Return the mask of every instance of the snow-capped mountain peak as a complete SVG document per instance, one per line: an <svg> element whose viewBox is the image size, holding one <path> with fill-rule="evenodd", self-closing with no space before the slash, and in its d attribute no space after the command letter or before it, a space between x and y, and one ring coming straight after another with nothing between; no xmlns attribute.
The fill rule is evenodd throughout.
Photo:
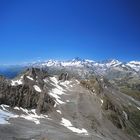
<svg viewBox="0 0 140 140"><path fill-rule="evenodd" d="M136 65L140 65L140 61L131 61L128 63Z"/></svg>
<svg viewBox="0 0 140 140"><path fill-rule="evenodd" d="M126 64L126 65L130 67L136 71L140 71L140 61L131 61Z"/></svg>
<svg viewBox="0 0 140 140"><path fill-rule="evenodd" d="M104 72L109 69L116 68L114 69L122 70L126 69L132 71L133 71L133 70L138 72L139 70L140 72L140 61L131 61L127 63L122 62L118 60L114 59L98 62L93 60L86 59L82 59L78 57L75 58L71 60L62 61L58 60L49 60L41 62L37 62L31 65L31 66L36 67L40 67L44 68L49 67L56 67L61 68L70 67L75 68L73 67L78 68L90 68L91 70L95 70L99 72L100 73Z"/></svg>
<svg viewBox="0 0 140 140"><path fill-rule="evenodd" d="M114 66L114 67L119 65L123 63L115 59L114 59L112 60L111 60L108 62L106 64L107 67Z"/></svg>

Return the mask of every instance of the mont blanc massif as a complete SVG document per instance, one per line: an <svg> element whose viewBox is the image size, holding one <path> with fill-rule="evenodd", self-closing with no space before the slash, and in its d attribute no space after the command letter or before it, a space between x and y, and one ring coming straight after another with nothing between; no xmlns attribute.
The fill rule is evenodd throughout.
<svg viewBox="0 0 140 140"><path fill-rule="evenodd" d="M75 59L67 61L47 60L49 61L39 61L22 65L9 66L5 65L0 65L0 140L139 140L140 138L140 61L121 62L117 60L109 60L98 62L85 59L75 58Z"/></svg>

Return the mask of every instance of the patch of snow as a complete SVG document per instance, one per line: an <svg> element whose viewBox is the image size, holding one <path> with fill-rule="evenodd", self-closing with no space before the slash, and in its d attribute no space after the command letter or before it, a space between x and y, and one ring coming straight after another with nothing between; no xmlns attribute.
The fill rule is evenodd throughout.
<svg viewBox="0 0 140 140"><path fill-rule="evenodd" d="M52 91L54 94L61 95L66 94L63 92L64 91L57 88L53 88L55 89L52 89Z"/></svg>
<svg viewBox="0 0 140 140"><path fill-rule="evenodd" d="M80 129L73 127L68 127L70 130L76 133L81 134L88 135L88 134L87 130L83 128L81 129Z"/></svg>
<svg viewBox="0 0 140 140"><path fill-rule="evenodd" d="M22 78L15 80L11 80L11 85L13 86L22 85L24 83L22 82L23 76L20 77Z"/></svg>
<svg viewBox="0 0 140 140"><path fill-rule="evenodd" d="M58 84L58 81L56 77L50 77L50 79L53 83Z"/></svg>
<svg viewBox="0 0 140 140"><path fill-rule="evenodd" d="M50 95L56 99L56 103L59 104L64 104L66 102L61 101L59 96L56 94L52 92L49 92L49 96Z"/></svg>
<svg viewBox="0 0 140 140"><path fill-rule="evenodd" d="M0 124L9 124L8 120L11 118L17 118L18 116L11 113L6 110L1 110L0 108Z"/></svg>
<svg viewBox="0 0 140 140"><path fill-rule="evenodd" d="M52 84L56 87L50 91L49 94L50 95L55 98L57 104L63 104L66 102L61 101L60 95L66 94L64 92L65 90L60 86L58 81L56 77L51 77L50 80L54 83Z"/></svg>
<svg viewBox="0 0 140 140"><path fill-rule="evenodd" d="M33 86L36 91L38 92L42 92L42 91L39 86L35 85Z"/></svg>
<svg viewBox="0 0 140 140"><path fill-rule="evenodd" d="M63 117L61 123L65 125L67 127L68 126L72 126L72 123L68 120L64 118Z"/></svg>
<svg viewBox="0 0 140 140"><path fill-rule="evenodd" d="M40 121L38 119L34 118L32 117L34 116L27 115L29 116L23 115L20 116L20 117L30 121L32 121L36 124L40 124Z"/></svg>
<svg viewBox="0 0 140 140"><path fill-rule="evenodd" d="M59 82L56 77L52 77L49 79L53 82L52 86L53 85L58 89L62 91L64 91L64 90L59 84Z"/></svg>
<svg viewBox="0 0 140 140"><path fill-rule="evenodd" d="M39 115L37 114L35 109L29 110L25 109L21 107L20 108L18 107L14 107L14 109L23 111L23 112L27 114L17 115L16 115L12 113L5 109L5 107L10 107L6 105L1 105L2 109L0 109L0 124L9 124L8 120L11 118L23 118L30 121L34 122L36 124L40 124L40 120L38 119L42 119L44 118L51 119L47 116L49 115L41 115L43 114ZM3 109L5 110L2 110Z"/></svg>
<svg viewBox="0 0 140 140"><path fill-rule="evenodd" d="M128 120L128 116L126 112L124 111L123 110L123 114L126 120Z"/></svg>
<svg viewBox="0 0 140 140"><path fill-rule="evenodd" d="M101 106L103 104L103 100L101 98L100 102L101 100Z"/></svg>
<svg viewBox="0 0 140 140"><path fill-rule="evenodd" d="M19 118L23 118L30 121L34 122L36 124L40 124L40 120L39 119L47 118L48 120L48 116L46 115L41 115L43 114L39 115L37 114L35 109L29 110L21 108L19 108L27 114L23 114L18 116Z"/></svg>
<svg viewBox="0 0 140 140"><path fill-rule="evenodd" d="M33 81L34 79L32 77L28 76L27 77L27 78Z"/></svg>
<svg viewBox="0 0 140 140"><path fill-rule="evenodd" d="M73 132L76 133L81 134L88 135L88 134L87 130L83 128L81 129L75 128L70 121L64 118L62 118L61 125L65 126L67 128Z"/></svg>
<svg viewBox="0 0 140 140"><path fill-rule="evenodd" d="M50 81L46 78L42 80L46 83L47 83Z"/></svg>
<svg viewBox="0 0 140 140"><path fill-rule="evenodd" d="M80 83L77 79L76 82L77 84L81 84Z"/></svg>
<svg viewBox="0 0 140 140"><path fill-rule="evenodd" d="M54 109L57 105L55 102Z"/></svg>
<svg viewBox="0 0 140 140"><path fill-rule="evenodd" d="M1 104L5 107L8 108L9 106L10 105Z"/></svg>
<svg viewBox="0 0 140 140"><path fill-rule="evenodd" d="M15 110L20 110L20 108L18 107L14 107Z"/></svg>
<svg viewBox="0 0 140 140"><path fill-rule="evenodd" d="M33 109L30 111L34 114L36 114L36 110L34 109Z"/></svg>
<svg viewBox="0 0 140 140"><path fill-rule="evenodd" d="M59 110L55 110L60 114L61 114L63 113Z"/></svg>
<svg viewBox="0 0 140 140"><path fill-rule="evenodd" d="M99 79L102 81L103 81L103 78Z"/></svg>
<svg viewBox="0 0 140 140"><path fill-rule="evenodd" d="M24 113L28 114L28 110L21 107L20 106L20 111L21 109Z"/></svg>
<svg viewBox="0 0 140 140"><path fill-rule="evenodd" d="M130 97L132 101L136 101L135 100L134 98Z"/></svg>
<svg viewBox="0 0 140 140"><path fill-rule="evenodd" d="M138 110L140 110L140 107L137 107Z"/></svg>
<svg viewBox="0 0 140 140"><path fill-rule="evenodd" d="M63 86L67 87L67 85L68 85L72 82L70 81L66 81L59 83Z"/></svg>
<svg viewBox="0 0 140 140"><path fill-rule="evenodd" d="M7 111L7 109L5 109L5 106L4 108L2 104L1 106L2 110Z"/></svg>
<svg viewBox="0 0 140 140"><path fill-rule="evenodd" d="M7 111L6 107L7 108L10 106L6 105L2 104L3 105L0 105L2 109L2 110Z"/></svg>

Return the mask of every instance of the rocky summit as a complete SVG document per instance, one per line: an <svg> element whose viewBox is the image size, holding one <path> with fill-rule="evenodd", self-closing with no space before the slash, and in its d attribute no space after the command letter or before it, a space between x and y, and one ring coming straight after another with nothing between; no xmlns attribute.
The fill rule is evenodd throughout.
<svg viewBox="0 0 140 140"><path fill-rule="evenodd" d="M0 140L140 140L140 125L139 123L140 119L140 79L139 75L140 71L139 63L135 61L128 63L123 63L116 60L110 60L101 62L97 62L90 60L84 60L77 58L70 61L55 61L51 60L43 62L28 64L18 72L17 76L11 79L0 76Z"/></svg>
<svg viewBox="0 0 140 140"><path fill-rule="evenodd" d="M54 105L54 101L51 98L43 88L43 83L41 80L43 77L44 79L46 75L45 71L44 73L38 69L33 69L35 68L28 70L24 73L26 74L21 75L15 79L10 81L7 80L2 77L1 76L0 83L0 104L5 104L10 106L13 107L18 106L16 107L21 107L25 108L30 109L36 108L39 113L44 111L46 112L48 111L50 107ZM42 90L41 88L42 86Z"/></svg>

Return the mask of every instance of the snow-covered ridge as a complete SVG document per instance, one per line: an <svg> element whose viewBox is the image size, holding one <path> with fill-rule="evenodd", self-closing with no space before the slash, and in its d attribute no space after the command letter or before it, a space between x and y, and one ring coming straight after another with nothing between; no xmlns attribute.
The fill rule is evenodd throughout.
<svg viewBox="0 0 140 140"><path fill-rule="evenodd" d="M49 95L53 97L55 100L56 104L64 104L66 103L62 101L60 96L64 94L65 94L65 92L63 88L59 85L59 82L56 77L50 77L50 81L52 82L52 86L53 85L56 87L52 89L49 93Z"/></svg>
<svg viewBox="0 0 140 140"><path fill-rule="evenodd" d="M113 66L114 67L119 65L123 63L117 60L111 60L110 62L106 63L106 66L109 67Z"/></svg>
<svg viewBox="0 0 140 140"><path fill-rule="evenodd" d="M98 61L91 60L87 59L83 59L78 58L70 60L66 61L52 60L50 60L42 62L33 63L32 66L43 67L75 67L80 68L85 67L89 67L97 69L97 68L99 69L103 69L105 70L109 68L119 67L126 68L124 67L128 68L128 67L136 71L140 71L140 61L132 61L125 63L127 62L122 62L115 59L103 61L98 62Z"/></svg>
<svg viewBox="0 0 140 140"><path fill-rule="evenodd" d="M130 67L136 71L140 71L140 61L131 61L126 64L126 65Z"/></svg>
<svg viewBox="0 0 140 140"><path fill-rule="evenodd" d="M131 61L128 63L136 65L140 65L140 61Z"/></svg>
<svg viewBox="0 0 140 140"><path fill-rule="evenodd" d="M51 119L46 115L39 114L41 115L39 115L37 114L35 109L29 110L25 109L21 107L14 107L14 111L15 110L22 112L22 114L20 115L18 115L9 111L8 112L8 108L10 108L10 106L6 105L0 105L0 124L10 124L9 119L14 118L22 118L32 122L36 124L40 124L40 119L45 119L43 118L47 119Z"/></svg>

